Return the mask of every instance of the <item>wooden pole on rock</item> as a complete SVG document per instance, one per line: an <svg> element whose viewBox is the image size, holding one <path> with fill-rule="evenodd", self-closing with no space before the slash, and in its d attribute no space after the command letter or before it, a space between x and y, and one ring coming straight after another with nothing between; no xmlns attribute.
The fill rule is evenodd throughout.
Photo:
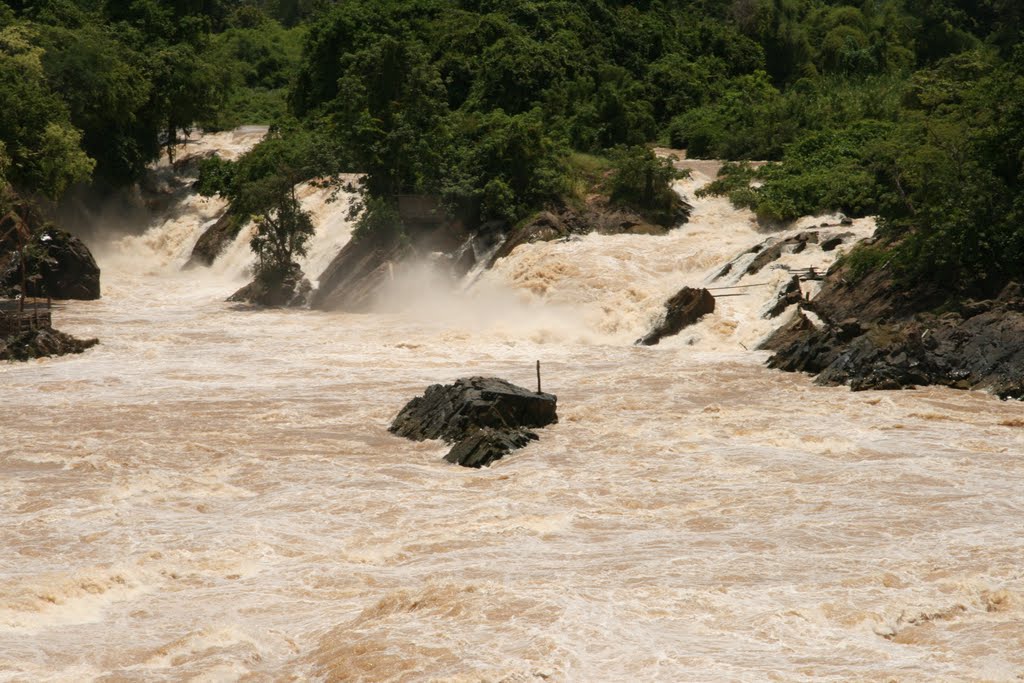
<svg viewBox="0 0 1024 683"><path fill-rule="evenodd" d="M541 379L540 366L540 362L538 359L536 362L537 384L537 392L538 394L542 393L541 388Z"/></svg>

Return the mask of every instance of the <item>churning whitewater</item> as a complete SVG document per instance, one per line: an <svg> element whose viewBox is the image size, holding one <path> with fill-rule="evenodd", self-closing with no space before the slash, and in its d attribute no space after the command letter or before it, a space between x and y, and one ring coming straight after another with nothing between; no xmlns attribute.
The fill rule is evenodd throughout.
<svg viewBox="0 0 1024 683"><path fill-rule="evenodd" d="M698 165L679 188L696 206L690 223L663 236L618 235L524 245L470 284L445 282L427 267L398 272L372 314L254 309L223 302L247 278L252 262L246 229L210 269L180 271L200 233L225 208L219 200L194 196L138 234L93 245L103 271L103 300L65 305L55 316L60 329L102 342L84 355L0 367L0 538L0 680L9 681L541 681L951 681L1014 681L1024 677L1024 417L1019 404L947 389L854 393L763 368L765 354L750 350L780 322L763 317L794 268L826 267L835 256L812 245L753 275L743 275L750 248L836 217L809 219L783 233L769 233L723 199L692 199L708 170ZM428 385L474 374L495 375L529 387L537 358L545 365L544 388L558 394L560 423L545 429L543 439L479 472L446 464L438 442L413 443L387 434L387 426L402 405ZM665 300L682 286L736 286L702 322L650 349L631 345L656 319ZM350 236L349 197L306 185L299 193L319 228L302 268L315 278ZM236 153L259 138L256 131L204 137L193 148ZM871 220L821 231L870 236ZM733 275L715 276L734 259Z"/></svg>

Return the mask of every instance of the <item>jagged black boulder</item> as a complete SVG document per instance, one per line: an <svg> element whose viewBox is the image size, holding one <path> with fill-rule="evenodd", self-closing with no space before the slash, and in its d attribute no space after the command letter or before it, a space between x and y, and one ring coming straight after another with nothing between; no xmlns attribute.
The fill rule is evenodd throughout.
<svg viewBox="0 0 1024 683"><path fill-rule="evenodd" d="M538 437L527 429L543 427L557 422L557 397L551 394L534 392L497 378L472 377L460 379L451 385L431 385L422 396L415 398L406 405L394 420L388 431L413 440L440 439L455 445L446 457L448 461L471 467L483 467Z"/></svg>
<svg viewBox="0 0 1024 683"><path fill-rule="evenodd" d="M98 339L86 339L82 340L48 327L42 327L0 340L0 360L11 361L23 361L40 357L82 353L98 343Z"/></svg>
<svg viewBox="0 0 1024 683"><path fill-rule="evenodd" d="M665 303L666 312L663 318L647 335L637 340L636 344L649 346L658 344L662 338L677 334L686 327L696 322L705 315L714 312L716 304L714 296L706 289L697 289L685 287Z"/></svg>
<svg viewBox="0 0 1024 683"><path fill-rule="evenodd" d="M28 273L38 273L39 278L29 280L27 290L29 296L51 297L57 299L94 300L100 298L100 270L91 252L81 239L63 230L48 226L35 237ZM21 262L14 250L12 241L8 240L9 244L0 244L0 292L10 295L21 285Z"/></svg>
<svg viewBox="0 0 1024 683"><path fill-rule="evenodd" d="M817 244L819 240L819 234L815 232L802 232L796 235L786 238L765 248L759 248L756 253L758 254L748 266L746 272L748 274L755 274L771 263L779 259L784 253L797 254L805 250L808 244Z"/></svg>
<svg viewBox="0 0 1024 683"><path fill-rule="evenodd" d="M539 438L536 433L526 430L514 430L483 428L475 431L456 443L444 459L448 462L466 467L478 468L488 466L493 462L500 459L510 452L525 446L531 441Z"/></svg>
<svg viewBox="0 0 1024 683"><path fill-rule="evenodd" d="M782 314L789 306L801 303L803 298L799 276L793 276L779 291L777 295L776 301L770 309L766 312L765 317L770 318L774 318Z"/></svg>
<svg viewBox="0 0 1024 683"><path fill-rule="evenodd" d="M244 220L234 212L228 209L215 221L206 228L194 246L189 259L183 269L188 269L200 266L210 266L238 234L243 226Z"/></svg>

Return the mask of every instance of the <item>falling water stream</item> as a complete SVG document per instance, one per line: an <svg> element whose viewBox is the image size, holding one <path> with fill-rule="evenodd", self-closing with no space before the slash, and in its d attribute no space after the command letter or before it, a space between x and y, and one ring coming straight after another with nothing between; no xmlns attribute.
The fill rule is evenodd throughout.
<svg viewBox="0 0 1024 683"><path fill-rule="evenodd" d="M521 246L467 288L417 268L398 274L373 314L253 309L223 302L246 278L251 261L245 229L212 269L180 271L201 231L223 208L220 200L191 197L140 235L94 245L103 273L103 300L69 303L54 315L58 328L102 343L82 355L0 366L0 679L4 681L891 681L1016 681L1024 676L1024 411L1020 404L948 389L855 393L766 369L755 344L779 323L761 316L790 272L779 266L713 280L720 268L760 242L823 222L821 217L773 235L722 199L696 199L692 222L664 236L601 236ZM558 394L560 420L530 446L481 471L447 465L443 443L411 443L387 434L398 408L429 385L473 374L496 375L530 387L537 358L542 362L545 390ZM760 285L720 299L717 312L655 348L634 347L668 297L682 286ZM304 268L317 275L349 236L346 199L307 185L299 191L319 226ZM834 257L813 245L774 264L791 268L826 265ZM211 149L252 144L243 135L204 138ZM870 220L822 232L870 235ZM689 194L708 178L698 172L679 188Z"/></svg>

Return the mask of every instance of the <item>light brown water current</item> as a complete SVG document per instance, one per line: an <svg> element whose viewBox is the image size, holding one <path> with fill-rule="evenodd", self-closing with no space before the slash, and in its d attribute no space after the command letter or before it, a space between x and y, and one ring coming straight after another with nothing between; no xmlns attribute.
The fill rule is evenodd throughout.
<svg viewBox="0 0 1024 683"><path fill-rule="evenodd" d="M653 349L632 347L668 293L684 284L697 284L761 236L747 217L718 200L701 201L692 224L666 237L589 237L577 242L524 246L467 292L400 278L379 314L243 310L221 301L242 279L241 267L180 274L176 270L215 205L194 200L194 212L100 250L104 300L70 304L57 315L60 328L103 342L82 356L0 366L0 681L201 681L354 680L379 681L1014 681L1024 675L1024 408L981 394L932 389L898 393L854 393L763 368L764 354L745 351L772 326L757 314L769 293L720 300L720 310L684 335ZM560 421L530 446L479 472L443 463L444 445L395 439L385 431L396 410L429 384L471 374L497 375L530 386L537 358L543 360L545 389L558 394ZM736 282L783 281L786 273L774 270ZM787 258L795 265L826 257L813 249ZM246 261L243 235L226 262ZM321 233L321 262L338 247ZM322 224L341 209L315 205ZM348 228L335 219L334 240Z"/></svg>

